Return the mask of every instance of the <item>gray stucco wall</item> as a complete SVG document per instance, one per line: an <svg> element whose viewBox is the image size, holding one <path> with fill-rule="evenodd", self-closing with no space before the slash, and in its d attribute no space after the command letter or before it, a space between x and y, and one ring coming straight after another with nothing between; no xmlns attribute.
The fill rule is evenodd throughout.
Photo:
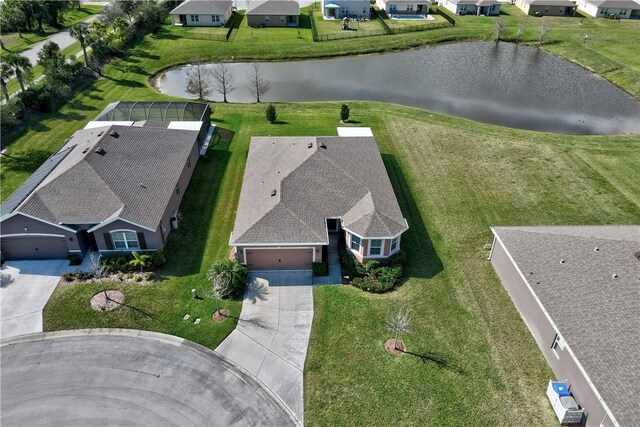
<svg viewBox="0 0 640 427"><path fill-rule="evenodd" d="M146 250L153 250L162 247L157 243L160 241L159 236L159 229L153 232L121 220L117 220L109 224L96 230L93 232L98 248L99 252L111 253L120 252L123 250L115 249L108 249L104 234L117 230L130 230L139 233L143 233L144 235L146 246Z"/></svg>
<svg viewBox="0 0 640 427"><path fill-rule="evenodd" d="M0 235L3 236L19 234L25 236L25 238L19 237L1 238L3 250L10 252L12 245L19 245L21 250L25 244L29 244L30 239L35 239L36 236L30 237L30 235L46 234L57 235L63 235L65 239L67 247L67 251L79 251L80 249L76 233L18 214L3 221L0 225ZM40 241L46 240L46 236L40 236ZM59 255L64 258L68 253ZM47 248L39 248L44 252ZM56 247L60 247L59 243Z"/></svg>
<svg viewBox="0 0 640 427"><path fill-rule="evenodd" d="M247 24L250 26L280 27L285 27L289 26L289 15L269 15L269 22L266 21L266 15L247 15ZM295 21L295 26L298 26L299 18L298 16L292 16ZM286 22L281 23L280 17L284 16Z"/></svg>
<svg viewBox="0 0 640 427"><path fill-rule="evenodd" d="M556 335L556 331L529 290L517 269L510 260L505 249L499 241L495 239L490 260L495 270L532 335L556 376L560 380L567 380L571 391L579 404L585 409L585 425L589 427L598 427L602 421L604 426L608 427L614 424L606 416L605 410L578 367L567 347L557 357L552 347ZM541 395L545 390L540 390ZM567 341L567 346L571 345Z"/></svg>

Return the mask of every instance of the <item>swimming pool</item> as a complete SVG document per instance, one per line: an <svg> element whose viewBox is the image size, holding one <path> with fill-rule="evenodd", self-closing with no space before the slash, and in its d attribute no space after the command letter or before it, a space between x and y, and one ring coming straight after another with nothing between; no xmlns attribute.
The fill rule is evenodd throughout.
<svg viewBox="0 0 640 427"><path fill-rule="evenodd" d="M404 15L392 14L390 19L401 20L426 20L427 18L423 15Z"/></svg>

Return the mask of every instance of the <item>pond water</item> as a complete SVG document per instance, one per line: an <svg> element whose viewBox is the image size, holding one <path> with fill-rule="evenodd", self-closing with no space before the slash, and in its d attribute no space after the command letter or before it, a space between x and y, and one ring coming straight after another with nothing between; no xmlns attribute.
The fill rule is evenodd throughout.
<svg viewBox="0 0 640 427"><path fill-rule="evenodd" d="M262 63L264 77L270 82L271 88L261 101L292 101L368 100L388 102L424 108L489 123L517 128L576 134L603 134L640 133L640 103L613 84L573 63L533 47L503 43L483 42L464 42L401 52L322 60ZM168 70L157 78L156 85L161 92L183 98L196 98L186 92L186 74L188 66ZM248 87L250 63L231 63L229 67L235 79L235 90L228 95L229 102L253 102ZM223 97L215 92L209 99L220 102Z"/></svg>

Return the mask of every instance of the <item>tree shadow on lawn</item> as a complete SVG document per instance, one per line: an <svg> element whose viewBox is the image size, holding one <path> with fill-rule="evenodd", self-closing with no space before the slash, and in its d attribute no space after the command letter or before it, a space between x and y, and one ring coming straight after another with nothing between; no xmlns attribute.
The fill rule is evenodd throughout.
<svg viewBox="0 0 640 427"><path fill-rule="evenodd" d="M208 241L211 227L215 216L223 179L231 156L231 152L217 149L209 149L206 155L199 159L179 210L182 214L179 228L170 234L165 250L167 262L162 274L180 276L185 276L199 273L206 247L212 243ZM226 241L229 236L219 236L218 238Z"/></svg>
<svg viewBox="0 0 640 427"><path fill-rule="evenodd" d="M426 351L420 353L416 353L408 351L403 351L403 353L409 355L417 357L424 363L432 363L438 366L438 367L447 369L455 372L461 375L465 373L464 369L463 369L456 364L448 361L444 358L438 354Z"/></svg>
<svg viewBox="0 0 640 427"><path fill-rule="evenodd" d="M4 171L10 171L13 173L26 173L31 174L44 163L51 153L45 150L35 149L22 154L14 154L8 155L4 154L0 157Z"/></svg>
<svg viewBox="0 0 640 427"><path fill-rule="evenodd" d="M403 234L401 246L406 253L408 261L406 271L407 277L432 278L443 270L443 265L430 238L402 170L395 157L389 154L382 154L382 158L385 165L402 211L406 218L409 225L408 231Z"/></svg>

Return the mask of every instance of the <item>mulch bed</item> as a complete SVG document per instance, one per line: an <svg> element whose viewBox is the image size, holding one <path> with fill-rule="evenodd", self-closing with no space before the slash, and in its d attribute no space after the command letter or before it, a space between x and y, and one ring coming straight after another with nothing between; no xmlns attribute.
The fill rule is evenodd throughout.
<svg viewBox="0 0 640 427"><path fill-rule="evenodd" d="M221 322L227 319L229 315L229 311L226 309L222 309L214 312L212 316L212 320L217 323Z"/></svg>
<svg viewBox="0 0 640 427"><path fill-rule="evenodd" d="M101 291L93 296L91 299L91 306L93 310L100 311L109 311L119 307L124 301L124 296L121 291L113 290L107 290L105 295L105 291Z"/></svg>
<svg viewBox="0 0 640 427"><path fill-rule="evenodd" d="M404 353L405 348L404 344L401 340L397 340L397 344L395 340L396 339L389 339L384 343L384 347L387 352L391 354L396 356L401 355Z"/></svg>

